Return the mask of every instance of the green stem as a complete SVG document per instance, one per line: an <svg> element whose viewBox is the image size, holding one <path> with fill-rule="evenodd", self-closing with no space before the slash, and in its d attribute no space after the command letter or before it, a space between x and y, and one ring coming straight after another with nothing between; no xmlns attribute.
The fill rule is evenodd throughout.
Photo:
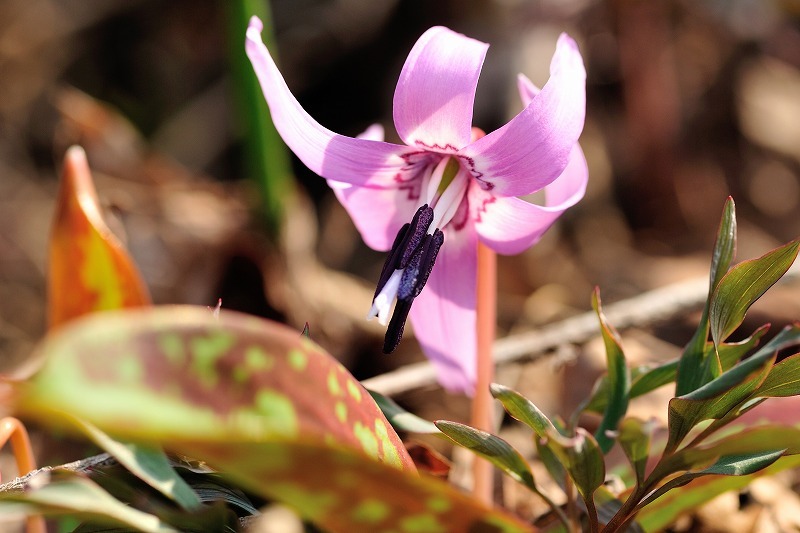
<svg viewBox="0 0 800 533"><path fill-rule="evenodd" d="M255 15L262 19L264 26L262 38L272 55L276 57L270 5L269 0L230 0L225 2L228 27L229 54L235 101L244 143L247 175L257 183L262 199L262 210L265 223L272 236L276 238L279 233L287 199L294 193L289 154L274 125L258 81L244 50L246 28L251 16Z"/></svg>

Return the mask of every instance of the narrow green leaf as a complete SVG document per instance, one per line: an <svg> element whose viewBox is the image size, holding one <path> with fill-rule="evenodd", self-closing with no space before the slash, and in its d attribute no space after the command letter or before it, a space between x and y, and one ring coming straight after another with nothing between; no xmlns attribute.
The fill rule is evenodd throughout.
<svg viewBox="0 0 800 533"><path fill-rule="evenodd" d="M641 484L644 479L645 470L650 451L651 440L656 427L655 420L645 421L634 418L627 418L620 424L620 433L618 439L619 443L632 466L637 480L637 484Z"/></svg>
<svg viewBox="0 0 800 533"><path fill-rule="evenodd" d="M48 474L52 477L50 481L39 487L20 492L5 492L0 495L0 512L11 513L17 511L55 515L70 515L81 519L110 524L121 524L138 531L149 533L177 533L178 530L161 521L158 517L135 509L114 498L92 481L82 475L67 471L53 471Z"/></svg>
<svg viewBox="0 0 800 533"><path fill-rule="evenodd" d="M800 454L800 428L770 424L756 427L726 427L727 434L709 443L682 449L665 462L659 465L659 471L669 474L683 470L702 469L713 463L723 456L728 456L760 454L780 449L785 449L784 455Z"/></svg>
<svg viewBox="0 0 800 533"><path fill-rule="evenodd" d="M685 347L678 364L678 371L676 383L676 396L684 395L698 388L717 376L722 370L717 354L706 349L709 331L709 305L711 297L720 281L727 272L735 254L736 246L736 228L735 205L732 198L728 197L724 207L712 255L709 284L709 296L706 301L698 327L689 343Z"/></svg>
<svg viewBox="0 0 800 533"><path fill-rule="evenodd" d="M711 298L709 312L712 338L718 347L742 322L749 307L775 283L784 275L796 258L800 245L800 241L795 240L764 255L757 259L743 262L735 266L720 281Z"/></svg>
<svg viewBox="0 0 800 533"><path fill-rule="evenodd" d="M260 188L263 204L263 213L269 230L277 236L287 203L293 192L293 183L289 153L272 122L270 112L253 69L245 53L245 33L250 17L257 14L264 24L263 39L273 56L277 58L269 2L265 0L230 0L223 3L227 20L230 64L235 95L234 101L245 143L245 154L248 174Z"/></svg>
<svg viewBox="0 0 800 533"><path fill-rule="evenodd" d="M678 359L669 361L652 368L645 366L636 367L630 371L632 380L630 392L630 398L635 398L652 391L675 380L678 366Z"/></svg>
<svg viewBox="0 0 800 533"><path fill-rule="evenodd" d="M737 385L729 389L721 391L717 396L694 399L690 397L716 382L712 382L688 395L670 400L668 411L668 426L669 434L667 446L667 450L674 450L686 436L699 422L709 419L720 419L745 402L764 379L768 373L774 359L774 354L771 359L765 361ZM716 380L721 380L724 375Z"/></svg>
<svg viewBox="0 0 800 533"><path fill-rule="evenodd" d="M490 385L490 391L493 397L501 403L509 415L530 427L541 438L547 437L550 433L558 433L558 431L551 421L533 403L518 392L514 390L499 384L494 383Z"/></svg>
<svg viewBox="0 0 800 533"><path fill-rule="evenodd" d="M602 311L599 289L595 288L592 298L592 306L596 313L600 322L601 330L606 352L608 384L608 401L600 424L595 434L595 438L603 453L607 453L613 445L615 432L620 421L624 416L627 410L629 400L630 380L630 374L621 345L618 334L607 321Z"/></svg>
<svg viewBox="0 0 800 533"><path fill-rule="evenodd" d="M434 422L437 428L455 443L474 452L489 461L507 474L513 479L533 490L538 493L534 480L533 475L528 464L518 451L501 438L460 423L441 420Z"/></svg>
<svg viewBox="0 0 800 533"><path fill-rule="evenodd" d="M111 455L130 472L168 498L174 501L187 510L194 510L200 507L201 502L198 496L172 467L168 458L160 447L129 443L124 443L113 439L93 425L80 419L74 419L74 424L99 446Z"/></svg>
<svg viewBox="0 0 800 533"><path fill-rule="evenodd" d="M783 454L785 450L772 450L760 453L735 455L720 457L715 463L703 470L696 472L688 472L671 480L657 489L641 502L638 506L644 508L672 489L683 486L699 477L711 475L734 476L744 476L760 471L776 462Z"/></svg>
<svg viewBox="0 0 800 533"><path fill-rule="evenodd" d="M404 409L391 399L381 394L374 391L368 390L373 399L391 424L395 430L399 430L417 433L428 434L439 434L441 433L434 423L417 416Z"/></svg>
<svg viewBox="0 0 800 533"><path fill-rule="evenodd" d="M671 491L649 504L640 511L637 517L638 523L643 527L645 531L654 533L662 531L675 521L679 516L699 507L722 493L734 490L739 490L751 484L755 478L765 475L771 475L800 465L800 454L789 457L783 457L763 470L747 476L706 476L695 481L679 490Z"/></svg>
<svg viewBox="0 0 800 533"><path fill-rule="evenodd" d="M760 386L753 392L752 397L784 397L800 395L800 354L796 354L783 360L774 366Z"/></svg>

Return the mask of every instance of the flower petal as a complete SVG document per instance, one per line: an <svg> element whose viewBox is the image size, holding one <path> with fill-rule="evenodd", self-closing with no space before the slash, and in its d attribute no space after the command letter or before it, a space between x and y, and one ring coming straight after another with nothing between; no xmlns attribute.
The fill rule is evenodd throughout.
<svg viewBox="0 0 800 533"><path fill-rule="evenodd" d="M477 241L475 233L468 227L461 231L445 231L445 239L427 283L419 296L414 301L409 315L415 334L424 352L437 370L438 379L442 386L453 392L474 393L476 374L476 291Z"/></svg>
<svg viewBox="0 0 800 533"><path fill-rule="evenodd" d="M337 134L322 126L305 111L289 90L282 76L261 39L262 22L256 17L252 17L246 34L246 50L260 83L271 113L273 123L286 144L309 169L326 178L358 185L369 185L375 187L390 186L406 162L402 156L409 151L408 147L366 139L357 139Z"/></svg>
<svg viewBox="0 0 800 533"><path fill-rule="evenodd" d="M398 231L403 224L410 221L416 211L418 199L397 188L379 189L355 186L350 184L333 180L326 180L337 198L350 216L365 243L371 248L380 251L389 250ZM384 128L379 124L373 124L358 136L359 139L382 141L384 137Z"/></svg>
<svg viewBox="0 0 800 533"><path fill-rule="evenodd" d="M481 241L497 252L503 254L514 254L522 252L534 244L565 210L579 201L584 195L588 179L588 169L581 147L576 143L571 151L569 163L560 176L545 188L545 206L536 205L515 197L495 197L477 187L470 187L469 206L475 206L473 216L477 232Z"/></svg>
<svg viewBox="0 0 800 533"><path fill-rule="evenodd" d="M576 144L583 127L585 114L585 69L576 43L567 34L561 34L551 65L551 77L542 89L519 114L504 126L469 145L459 152L472 164L473 175L496 196L521 196L539 190L559 176L567 164L572 147Z"/></svg>
<svg viewBox="0 0 800 533"><path fill-rule="evenodd" d="M394 96L394 122L399 135L408 146L423 146L434 150L452 153L469 143L475 92L480 72L488 45L442 27L434 27L425 32L413 47L403 67Z"/></svg>
<svg viewBox="0 0 800 533"><path fill-rule="evenodd" d="M399 189L378 189L366 187L352 186L344 188L331 185L335 195L351 217L363 240L370 248L381 251L388 250L391 246L396 235L403 224L410 221L418 206L418 197L414 197Z"/></svg>

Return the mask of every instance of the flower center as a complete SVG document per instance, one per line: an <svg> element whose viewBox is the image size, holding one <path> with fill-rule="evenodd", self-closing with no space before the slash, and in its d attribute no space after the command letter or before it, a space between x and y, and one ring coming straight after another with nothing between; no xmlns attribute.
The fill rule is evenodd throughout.
<svg viewBox="0 0 800 533"><path fill-rule="evenodd" d="M426 203L417 210L411 222L404 225L398 233L386 259L378 282L368 319L377 317L381 324L388 325L383 348L384 353L392 353L401 340L405 323L413 301L420 293L432 270L439 251L444 241L443 229L454 217L466 192L469 182L468 175L456 158L448 156L441 159L432 170L426 186ZM394 303L394 311L389 318Z"/></svg>

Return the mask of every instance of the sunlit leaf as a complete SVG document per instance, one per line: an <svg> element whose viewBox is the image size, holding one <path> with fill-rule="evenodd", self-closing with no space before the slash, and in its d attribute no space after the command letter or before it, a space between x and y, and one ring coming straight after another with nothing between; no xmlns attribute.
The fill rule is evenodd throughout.
<svg viewBox="0 0 800 533"><path fill-rule="evenodd" d="M52 481L42 480L42 486L21 492L8 491L0 494L0 512L9 513L17 511L50 515L60 515L67 514L81 519L110 524L122 524L134 530L149 533L176 533L180 530L173 528L155 516L135 509L114 498L92 481L76 473L67 471L54 471L44 476L52 475Z"/></svg>
<svg viewBox="0 0 800 533"><path fill-rule="evenodd" d="M440 432L433 423L409 412L403 408L391 399L379 393L369 390L368 391L372 398L395 429L399 430L425 434L439 434Z"/></svg>
<svg viewBox="0 0 800 533"><path fill-rule="evenodd" d="M682 487L697 478L710 475L733 476L745 476L763 470L777 461L783 454L784 450L770 450L765 452L757 453L725 456L721 457L713 464L707 468L696 472L688 472L673 479L657 489L640 503L639 507L645 507L655 501L666 493L678 487Z"/></svg>
<svg viewBox="0 0 800 533"><path fill-rule="evenodd" d="M621 345L618 334L607 321L602 311L599 289L596 288L592 296L592 306L598 316L605 348L607 365L608 398L601 422L595 434L595 438L603 453L607 453L613 445L615 432L620 421L625 416L629 400L630 374Z"/></svg>
<svg viewBox="0 0 800 533"><path fill-rule="evenodd" d="M122 245L105 223L84 151L79 147L72 147L66 153L60 189L57 200L49 247L48 296L49 324L53 327L90 312L148 305L150 301L149 293L135 265Z"/></svg>
<svg viewBox="0 0 800 533"><path fill-rule="evenodd" d="M19 390L18 409L53 425L63 411L86 420L114 436L137 441L162 443L167 450L205 461L247 491L291 505L306 519L331 532L397 529L435 531L451 527L465 531L490 524L509 526L509 531L530 531L528 527L461 494L443 482L417 476L402 443L366 390L334 359L295 330L228 310L215 320L206 309L175 306L92 315L55 332L39 348L47 360L41 372Z"/></svg>
<svg viewBox="0 0 800 533"><path fill-rule="evenodd" d="M683 449L679 451L661 466L661 471L670 473L685 470L705 468L721 457L764 453L780 449L784 449L784 455L791 455L800 454L800 428L770 424L756 427L732 428L730 434L708 443Z"/></svg>
<svg viewBox="0 0 800 533"><path fill-rule="evenodd" d="M735 205L732 198L728 197L724 207L712 255L709 284L709 295L704 306L701 318L697 328L692 338L685 348L678 364L678 373L676 383L676 396L684 395L698 388L717 376L723 369L717 352L707 350L707 343L709 331L709 306L711 297L723 276L727 273L736 251L736 228Z"/></svg>
<svg viewBox="0 0 800 533"><path fill-rule="evenodd" d="M504 440L498 437L463 424L449 421L439 420L434 423L439 429L443 433L455 443L472 451L488 460L507 474L513 479L527 486L533 490L537 490L530 467L520 453Z"/></svg>
<svg viewBox="0 0 800 533"><path fill-rule="evenodd" d="M774 359L774 354L771 359L761 362L761 367L757 367L737 385L721 392L716 396L699 399L689 398L693 393L682 397L670 399L668 413L668 425L669 433L667 450L674 450L689 432L700 422L709 419L719 419L726 415L735 408L743 403L765 378ZM702 391L702 387L694 392ZM707 386L715 382L710 382Z"/></svg>
<svg viewBox="0 0 800 533"><path fill-rule="evenodd" d="M783 397L800 395L800 354L796 354L787 358L776 364L758 388L752 394L753 397Z"/></svg>
<svg viewBox="0 0 800 533"><path fill-rule="evenodd" d="M709 310L709 316L712 337L716 345L721 344L742 322L749 307L785 274L797 256L800 241L793 241L785 245L771 251L757 259L743 262L735 266L720 281L711 299Z"/></svg>
<svg viewBox="0 0 800 533"><path fill-rule="evenodd" d="M553 424L533 403L518 392L499 384L494 383L490 385L490 391L493 397L501 402L506 411L514 418L522 422L532 429L540 437L547 437L551 432L558 433L557 429Z"/></svg>
<svg viewBox="0 0 800 533"><path fill-rule="evenodd" d="M781 471L800 466L800 454L789 457L782 457L766 468L754 474L746 476L706 476L695 480L680 489L668 492L641 510L637 516L638 523L643 527L645 531L654 533L661 531L674 522L679 516L699 507L719 495L732 490L739 490L751 484L755 478L766 475L771 475Z"/></svg>

